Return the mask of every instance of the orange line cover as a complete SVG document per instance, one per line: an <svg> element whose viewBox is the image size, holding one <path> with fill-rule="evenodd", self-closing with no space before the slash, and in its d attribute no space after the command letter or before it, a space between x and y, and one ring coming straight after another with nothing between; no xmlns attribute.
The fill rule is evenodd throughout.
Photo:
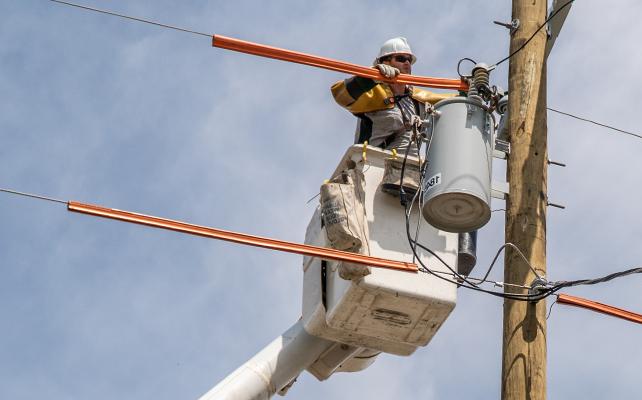
<svg viewBox="0 0 642 400"><path fill-rule="evenodd" d="M468 87L467 83L459 79L436 78L401 74L394 79L389 79L382 76L376 69L336 60L308 54L255 43L227 37L220 35L212 35L212 45L216 47L279 60L287 61L350 74L382 81L409 84L427 87L460 90L467 91Z"/></svg>
<svg viewBox="0 0 642 400"><path fill-rule="evenodd" d="M642 315L629 311L586 299L565 294L559 294L558 297L557 302L569 305L588 309L597 312L613 316L633 322L642 324Z"/></svg>
<svg viewBox="0 0 642 400"><path fill-rule="evenodd" d="M327 248L278 240L211 228L163 218L151 216L77 202L69 201L67 207L69 211L134 223L159 228L242 244L299 254L335 261L342 261L409 272L418 272L418 266L413 263L391 260Z"/></svg>

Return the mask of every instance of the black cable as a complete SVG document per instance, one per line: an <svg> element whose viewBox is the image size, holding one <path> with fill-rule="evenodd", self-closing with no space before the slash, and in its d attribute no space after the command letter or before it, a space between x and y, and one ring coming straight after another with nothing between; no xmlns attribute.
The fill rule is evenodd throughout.
<svg viewBox="0 0 642 400"><path fill-rule="evenodd" d="M428 157L426 157L426 165L422 168L420 172L419 187L412 200L409 206L402 201L402 203L405 207L405 218L407 238L412 249L414 258L418 258L416 251L417 245L439 260L446 268L450 270L453 275L457 277L458 282L451 281L450 282L460 285L463 281L472 287L478 287L477 285L469 281L466 276L460 274L456 271L437 254L431 249L417 242L417 236L414 240L410 237L409 226L410 213L413 205L420 198L421 192L423 189L423 180L425 177L425 173L428 161L429 163ZM433 139L435 122L434 113L431 113L431 131L430 138L426 151L427 154ZM405 170L404 166L409 153L407 150L402 167L400 183L403 183L403 181ZM420 150L420 145L419 138L415 137L418 153ZM425 271L430 273L433 272L421 264L427 270Z"/></svg>
<svg viewBox="0 0 642 400"><path fill-rule="evenodd" d="M403 182L405 174L405 168L410 148L410 143L406 149L402 165L400 183L400 191L401 203L405 208L405 220L406 234L409 245L413 253L413 258L417 260L421 266L420 271L431 274L440 279L453 284L469 289L485 293L506 299L521 301L537 301L552 295L563 288L580 285L590 285L605 282L620 277L637 273L642 273L642 268L635 268L628 270L614 273L601 278L570 281L555 282L549 287L538 288L536 293L520 294L515 294L486 290L471 282L465 277L456 271L436 253L431 249L418 242L416 236L413 241L410 231L410 214L413 205L418 199L423 189L423 180L425 176L425 167L421 168L420 175L419 187L415 194L409 203L405 198L405 192L403 188ZM445 266L460 281L455 281L444 277L433 271L424 264L417 253L416 247L419 247L433 256ZM415 144L420 152L419 137L415 137ZM560 8L566 7L570 1ZM431 134L430 143L433 139ZM556 12L549 19L555 16ZM484 283L485 279L479 283Z"/></svg>
<svg viewBox="0 0 642 400"><path fill-rule="evenodd" d="M474 283L470 282L467 278L456 271L435 252L431 249L419 243L416 238L413 240L410 234L410 214L413 204L419 199L423 186L423 181L425 173L425 167L421 169L419 183L419 187L409 204L405 198L405 192L403 189L403 183L405 172L405 167L409 153L410 147L410 143L406 150L402 164L400 183L400 198L401 205L405 207L405 221L407 238L410 246L413 252L413 258L418 260L426 272L437 276L441 279L461 286L461 281L472 287L478 288ZM436 274L425 266L418 257L416 250L417 245L439 260L459 281L457 282L442 277ZM419 138L415 135L415 143L419 153L420 149ZM431 129L434 129L434 114L431 114L432 118ZM430 143L432 142L434 132L431 132ZM401 110L403 118L403 110ZM415 129L414 133L417 134Z"/></svg>
<svg viewBox="0 0 642 400"><path fill-rule="evenodd" d="M480 288L465 277L457 272L435 252L431 249L412 239L410 232L410 213L412 206L417 200L420 194L422 187L421 181L423 178L423 173L420 176L420 187L413 198L411 202L406 204L405 213L405 218L406 234L409 245L413 253L413 257L418 261L421 266L421 271L432 275L441 280L469 289L482 292L507 299L523 301L537 301L548 296L546 289L541 293L536 295L528 294L524 295L518 294L509 294L501 292L490 291ZM441 262L454 275L461 281L455 281L444 277L427 267L420 258L416 251L416 247L420 247Z"/></svg>
<svg viewBox="0 0 642 400"><path fill-rule="evenodd" d="M519 52L533 39L540 30L562 10L571 4L575 0L570 0L559 8L547 18L541 26L539 26L537 30L517 49L511 53L506 57L493 65L491 68L492 69L496 67L506 61Z"/></svg>
<svg viewBox="0 0 642 400"><path fill-rule="evenodd" d="M458 284L465 288L482 292L496 296L508 299L524 301L537 301L550 296L564 288L583 285L592 285L602 283L621 277L629 275L642 273L642 267L639 267L613 273L600 278L579 280L554 282L551 287L540 290L538 294L519 295L515 294L514 295L486 290L474 285L470 286L464 285L446 278L439 276L433 271L427 268L417 256L417 260L426 272L439 277L440 279L448 281L454 284ZM419 243L415 243L415 245L429 252L434 255L432 251ZM437 258L452 271L452 268L446 264L443 260L438 257ZM407 235L410 240L409 231L407 227Z"/></svg>
<svg viewBox="0 0 642 400"><path fill-rule="evenodd" d="M642 268L638 267L622 271L613 273L600 278L566 281L555 282L554 285L555 288L559 287L560 289L562 288L583 285L592 285L605 282L621 277L629 275L642 273Z"/></svg>
<svg viewBox="0 0 642 400"><path fill-rule="evenodd" d="M584 285L592 285L606 282L621 277L634 274L642 273L642 267L633 268L623 271L613 273L600 278L579 280L554 282L550 287L540 289L537 294L529 294L525 295L504 293L505 292L497 292L483 289L472 283L465 284L440 276L425 265L416 253L416 247L419 247L433 255L452 272L457 276L458 274L441 258L433 251L420 243L414 242L410 236L409 223L409 212L406 215L406 233L408 241L411 243L411 248L417 260L422 267L422 272L428 273L453 284L456 284L464 288L481 292L506 299L522 301L538 301L554 294L563 288Z"/></svg>
<svg viewBox="0 0 642 400"><path fill-rule="evenodd" d="M556 300L552 302L549 308L548 313L546 317L546 320L548 320L550 316L554 305L557 304L558 300L557 298Z"/></svg>
<svg viewBox="0 0 642 400"><path fill-rule="evenodd" d="M588 119L571 114L548 107L547 106L547 110L567 116L583 121L587 122L616 131L622 133L636 137L642 139L642 135L634 133L617 128Z"/></svg>
<svg viewBox="0 0 642 400"><path fill-rule="evenodd" d="M411 207L406 205L405 216L407 238L409 242L410 246L413 250L413 254L418 258L416 251L416 247L419 247L427 252L433 256L445 266L455 276L462 281L472 286L477 287L474 283L468 281L466 277L460 274L445 261L434 251L426 246L411 238L410 231L410 215ZM417 193L411 202L411 206L415 202L417 198ZM428 273L434 273L426 267L422 264ZM448 280L450 282L459 284L459 282Z"/></svg>
<svg viewBox="0 0 642 400"><path fill-rule="evenodd" d="M460 77L460 78L464 78L464 74L463 76L460 71L460 66L463 61L470 61L475 65L478 63L474 60L470 58L461 58L457 64L457 72Z"/></svg>
<svg viewBox="0 0 642 400"><path fill-rule="evenodd" d="M434 276L439 279L464 288L488 294L498 297L511 300L535 302L547 297L553 293L553 289L546 289L536 295L530 294L526 294L522 295L517 293L513 294L502 292L497 292L480 288L476 286L465 284L443 277L426 266L416 253L416 249L411 245L412 251L422 268L421 271ZM418 243L415 244L434 255L434 252L426 247ZM407 227L406 231L408 240L412 242L409 229ZM452 270L450 266L447 267Z"/></svg>
<svg viewBox="0 0 642 400"><path fill-rule="evenodd" d="M543 289L537 294L513 294L502 292L497 292L480 288L475 284L471 282L464 276L455 271L450 265L431 249L412 239L410 231L410 213L413 205L418 199L423 187L424 169L423 167L420 176L419 188L410 202L405 204L405 218L406 236L410 247L413 253L413 258L417 260L421 266L420 271L426 273L430 274L441 280L472 290L481 292L505 299L520 301L537 301L545 298L552 294L555 288L547 289ZM460 280L455 281L442 276L425 265L417 253L416 247L419 247L433 256L438 260L455 276ZM401 184L403 180L404 169L402 166L401 177ZM408 156L408 148L404 160L404 164Z"/></svg>
<svg viewBox="0 0 642 400"><path fill-rule="evenodd" d="M497 292L481 288L470 282L465 278L459 274L433 251L427 247L417 242L413 242L410 236L409 225L408 223L409 219L407 218L406 230L407 238L411 244L415 244L410 246L416 259L422 267L420 271L434 276L449 283L457 285L464 288L488 294L505 299L520 301L528 301L532 302L541 300L551 295L554 291L559 290L554 288L548 289L543 289L539 294L520 294L516 293L512 294L503 292ZM436 272L427 267L419 257L414 246L417 246L428 252L435 257L441 262L455 275L463 278L461 282L456 281L443 277Z"/></svg>

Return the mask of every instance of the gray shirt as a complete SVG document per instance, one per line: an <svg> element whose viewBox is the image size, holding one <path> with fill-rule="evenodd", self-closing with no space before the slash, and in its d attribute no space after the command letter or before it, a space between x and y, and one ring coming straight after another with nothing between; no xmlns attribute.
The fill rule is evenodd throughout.
<svg viewBox="0 0 642 400"><path fill-rule="evenodd" d="M384 148L389 150L396 149L399 155L404 155L409 145L410 149L409 155L418 157L418 152L417 148L413 143L411 146L412 129L408 122L417 114L413 100L408 95L398 100L393 108L365 113L365 116L369 118L372 122L372 134L368 142L371 146L382 146L387 140L387 144ZM360 125L357 125L355 141L359 139ZM423 107L420 106L420 114L424 114Z"/></svg>

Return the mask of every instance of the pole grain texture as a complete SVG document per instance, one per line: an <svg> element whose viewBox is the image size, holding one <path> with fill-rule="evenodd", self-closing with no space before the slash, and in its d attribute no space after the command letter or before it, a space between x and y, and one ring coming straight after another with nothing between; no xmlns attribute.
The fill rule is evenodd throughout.
<svg viewBox="0 0 642 400"><path fill-rule="evenodd" d="M510 192L507 202L505 235L507 242L515 244L525 255L540 275L546 276L547 152L546 109L546 61L545 57L546 29L542 29L523 49L509 60L509 130L511 149L507 170ZM528 399L533 400L546 400L546 300L535 303L505 300L503 319L502 400ZM520 26L511 38L510 47L511 54L529 38L546 19L547 0L512 0L512 17L520 21ZM531 285L535 277L527 264L511 249L507 249L505 257L504 279L507 283ZM504 291L512 293L526 293L527 291L507 287Z"/></svg>

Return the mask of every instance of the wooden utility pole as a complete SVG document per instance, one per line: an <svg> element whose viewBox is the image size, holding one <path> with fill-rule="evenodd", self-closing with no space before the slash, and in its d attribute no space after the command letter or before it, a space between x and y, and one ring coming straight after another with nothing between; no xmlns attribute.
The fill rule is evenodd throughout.
<svg viewBox="0 0 642 400"><path fill-rule="evenodd" d="M546 271L547 147L546 114L546 64L545 60L546 30L542 29L524 48L509 60L509 133L511 148L507 170L507 177L510 187L506 210L506 242L516 244L539 274L545 277ZM502 400L546 400L546 301L531 303L519 301L504 300L502 387ZM511 38L510 49L511 53L521 46L546 20L547 0L512 0L512 17L521 23ZM514 250L506 248L504 282L530 286L536 276ZM526 293L529 291L506 286L505 293Z"/></svg>

